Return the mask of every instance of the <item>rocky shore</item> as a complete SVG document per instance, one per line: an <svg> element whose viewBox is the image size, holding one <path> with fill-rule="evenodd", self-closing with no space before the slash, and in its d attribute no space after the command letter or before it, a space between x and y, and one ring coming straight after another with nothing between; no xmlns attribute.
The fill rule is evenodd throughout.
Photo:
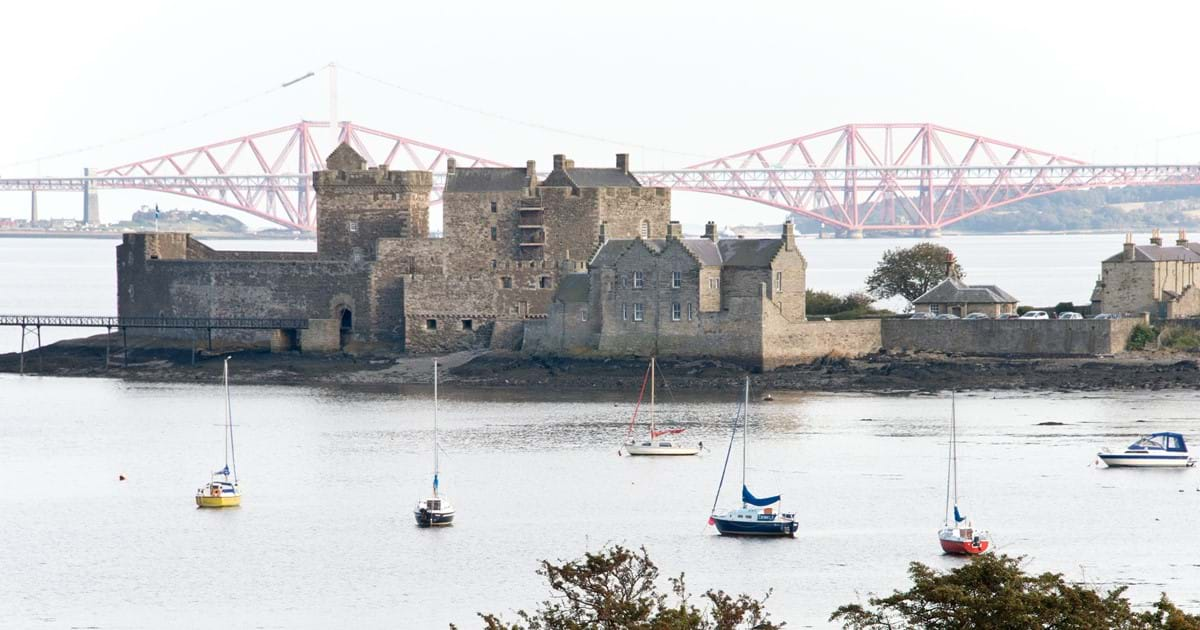
<svg viewBox="0 0 1200 630"><path fill-rule="evenodd" d="M751 376L757 390L895 393L957 389L1064 391L1192 389L1200 385L1200 363L1194 355L1178 353L1138 353L1116 357L1072 358L965 357L925 354L877 355L861 359L832 358ZM391 354L327 355L305 354L272 354L263 350L245 350L222 353L199 352L194 359L190 348L155 348L131 346L126 367L116 342L106 369L104 335L61 342L25 354L25 374L68 377L101 377L150 382L212 382L220 377L220 356L234 355L240 384L376 386L430 382L430 358ZM513 387L627 391L639 389L645 370L644 359L569 359L532 357L518 353L463 352L441 357L444 380L461 387ZM743 367L715 361L663 359L659 362L672 390L714 390L736 388L747 372ZM16 373L21 368L18 354L0 354L0 373Z"/></svg>

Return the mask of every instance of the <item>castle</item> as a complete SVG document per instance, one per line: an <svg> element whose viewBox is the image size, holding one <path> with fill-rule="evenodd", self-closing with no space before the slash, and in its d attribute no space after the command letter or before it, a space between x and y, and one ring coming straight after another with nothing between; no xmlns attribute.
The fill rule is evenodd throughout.
<svg viewBox="0 0 1200 630"><path fill-rule="evenodd" d="M378 346L414 353L439 353L472 348L523 349L533 352L602 355L654 354L726 358L766 369L834 352L864 354L880 346L877 322L805 322L805 263L788 222L778 238L719 240L712 222L703 238L683 238L680 223L672 222L670 189L642 186L630 172L628 155L620 154L611 168L578 168L565 156L555 155L551 172L540 181L533 160L523 168L465 168L448 161L443 201L443 237L430 238L429 196L433 183L432 173L372 167L345 143L329 156L325 169L312 174L319 208L316 252L248 252L215 250L181 233L128 233L117 250L119 316L303 318L309 321L307 330L274 332L273 348L324 352ZM242 331L240 341L253 341L255 333Z"/></svg>

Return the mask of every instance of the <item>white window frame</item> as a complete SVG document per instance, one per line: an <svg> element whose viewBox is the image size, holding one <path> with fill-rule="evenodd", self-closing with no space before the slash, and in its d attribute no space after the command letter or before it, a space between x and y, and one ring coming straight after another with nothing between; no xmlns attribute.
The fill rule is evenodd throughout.
<svg viewBox="0 0 1200 630"><path fill-rule="evenodd" d="M719 278L715 277L710 277L709 282L709 286L711 290L715 290L719 289Z"/></svg>
<svg viewBox="0 0 1200 630"><path fill-rule="evenodd" d="M775 292L783 292L783 271L775 271Z"/></svg>
<svg viewBox="0 0 1200 630"><path fill-rule="evenodd" d="M682 271L673 271L672 273L671 288L676 289L681 288Z"/></svg>
<svg viewBox="0 0 1200 630"><path fill-rule="evenodd" d="M640 271L633 271L633 289L640 289L644 287L644 273Z"/></svg>
<svg viewBox="0 0 1200 630"><path fill-rule="evenodd" d="M682 307L681 303L672 303L671 310L671 320L676 322L681 321L682 317Z"/></svg>
<svg viewBox="0 0 1200 630"><path fill-rule="evenodd" d="M643 321L644 317L643 303L633 303L633 321L638 322Z"/></svg>

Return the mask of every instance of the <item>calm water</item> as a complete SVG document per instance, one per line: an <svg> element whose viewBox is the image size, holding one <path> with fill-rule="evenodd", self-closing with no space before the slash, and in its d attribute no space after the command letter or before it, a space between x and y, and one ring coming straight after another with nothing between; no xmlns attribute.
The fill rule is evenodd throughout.
<svg viewBox="0 0 1200 630"><path fill-rule="evenodd" d="M940 555L935 532L943 520L947 398L784 394L753 409L749 482L757 493L781 492L802 523L797 540L723 540L706 527L737 392L712 392L705 399L667 400L660 409L715 451L700 457L657 461L616 456L631 408L629 396L519 391L447 391L443 407L444 489L459 508L459 522L450 530L416 530L410 508L429 485L431 406L427 389L407 387L385 394L314 388L234 387L240 470L247 498L243 508L218 512L195 510L191 494L222 461L219 386L149 385L97 379L61 379L0 375L0 472L9 483L0 497L0 526L7 539L0 576L0 628L315 627L443 627L450 622L477 628L474 613L532 606L547 593L535 571L538 558L569 559L608 543L646 546L668 575L686 570L691 587L760 593L774 587L769 609L796 627L821 627L836 606L904 585L909 560L949 569L960 561ZM960 394L964 512L992 531L997 550L1026 557L1030 570L1054 570L1099 585L1129 584L1134 600L1148 604L1163 590L1192 611L1200 611L1200 566L1189 555L1200 541L1194 522L1200 507L1200 472L1107 470L1092 466L1098 446L1122 446L1139 433L1172 428L1200 441L1199 393ZM113 241L0 239L0 312L114 313ZM1086 299L1100 259L1119 247L1120 236L946 237L974 281L998 283L1029 303ZM913 241L802 241L810 266L810 286L841 291L856 289L885 248ZM735 453L723 506L736 497L739 460ZM16 347L16 332L0 328L0 347Z"/></svg>
<svg viewBox="0 0 1200 630"><path fill-rule="evenodd" d="M305 388L234 387L238 464L247 498L240 509L198 512L191 503L194 490L221 462L220 398L218 386L132 385L114 381L0 376L5 412L0 420L0 472L9 483L0 497L0 518L7 540L0 586L0 627L444 627L449 621L478 628L473 613L533 605L546 591L534 572L538 558L571 558L607 543L645 545L667 575L686 570L691 586L760 593L774 587L770 609L796 627L822 627L835 606L903 585L909 560L949 569L961 561L940 555L935 533L943 518L947 398L785 394L755 406L751 429L749 483L757 493L780 492L802 524L796 540L723 539L704 527L720 468L733 401L668 402L660 408L714 450L698 458L665 459L617 457L631 405L627 400L514 399L515 392L448 392L443 398L443 490L458 506L459 519L450 530L418 530L411 524L411 506L429 485L431 405L424 390L367 395ZM1200 507L1200 475L1195 471L1123 471L1092 467L1096 447L1123 444L1140 431L1169 427L1197 436L1196 393L1031 396L979 393L958 396L965 513L992 531L997 550L1027 556L1029 570L1053 570L1100 585L1130 584L1132 598L1144 604L1166 590L1188 609L1200 611L1200 568L1190 554L1200 540L1193 522ZM736 497L737 451L731 476L722 505Z"/></svg>
<svg viewBox="0 0 1200 630"><path fill-rule="evenodd" d="M970 282L999 285L1027 304L1045 306L1064 301L1088 303L1102 259L1120 250L1123 235L1093 234L1087 235L969 236L947 236L936 241L952 249L958 256ZM0 313L116 315L115 239L80 239L0 238ZM915 239L820 240L806 237L798 242L809 263L808 287L842 293L863 289L865 279L886 249L916 244ZM314 249L314 241L206 240L208 244L221 249ZM20 344L16 329L0 329L0 352L15 351ZM78 336L73 330L45 329L42 341L47 342ZM903 302L894 300L886 304L892 308L903 308Z"/></svg>

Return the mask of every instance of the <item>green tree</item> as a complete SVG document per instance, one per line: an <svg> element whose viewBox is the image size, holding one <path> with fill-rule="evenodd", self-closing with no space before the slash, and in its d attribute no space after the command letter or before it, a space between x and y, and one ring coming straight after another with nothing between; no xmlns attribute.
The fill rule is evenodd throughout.
<svg viewBox="0 0 1200 630"><path fill-rule="evenodd" d="M885 299L899 295L911 302L947 277L946 261L954 255L945 247L931 243L920 243L910 248L898 248L886 251L876 267L866 280L868 292L878 299ZM955 260L952 264L955 273L959 278L964 276L961 266Z"/></svg>
<svg viewBox="0 0 1200 630"><path fill-rule="evenodd" d="M543 601L534 612L517 611L518 623L509 624L493 614L479 613L487 630L722 630L779 630L784 624L771 622L764 606L766 597L760 600L746 595L731 596L722 591L706 591L707 611L692 604L684 583L684 575L669 579L672 597L658 590L659 571L644 548L634 551L618 545L595 554L587 553L582 559L557 565L543 560L537 573L547 578L553 599Z"/></svg>
<svg viewBox="0 0 1200 630"><path fill-rule="evenodd" d="M985 554L948 573L939 573L920 563L911 563L909 573L914 586L906 592L895 591L891 596L869 599L870 608L857 604L843 605L829 617L831 622L841 622L846 630L1012 630L1028 628L1053 628L1059 630L1200 630L1200 616L1185 614L1163 595L1150 611L1135 612L1124 595L1125 587L1103 592L1089 586L1067 583L1061 574L1049 573L1033 576L1025 574L1020 567L1020 559L1001 555Z"/></svg>

